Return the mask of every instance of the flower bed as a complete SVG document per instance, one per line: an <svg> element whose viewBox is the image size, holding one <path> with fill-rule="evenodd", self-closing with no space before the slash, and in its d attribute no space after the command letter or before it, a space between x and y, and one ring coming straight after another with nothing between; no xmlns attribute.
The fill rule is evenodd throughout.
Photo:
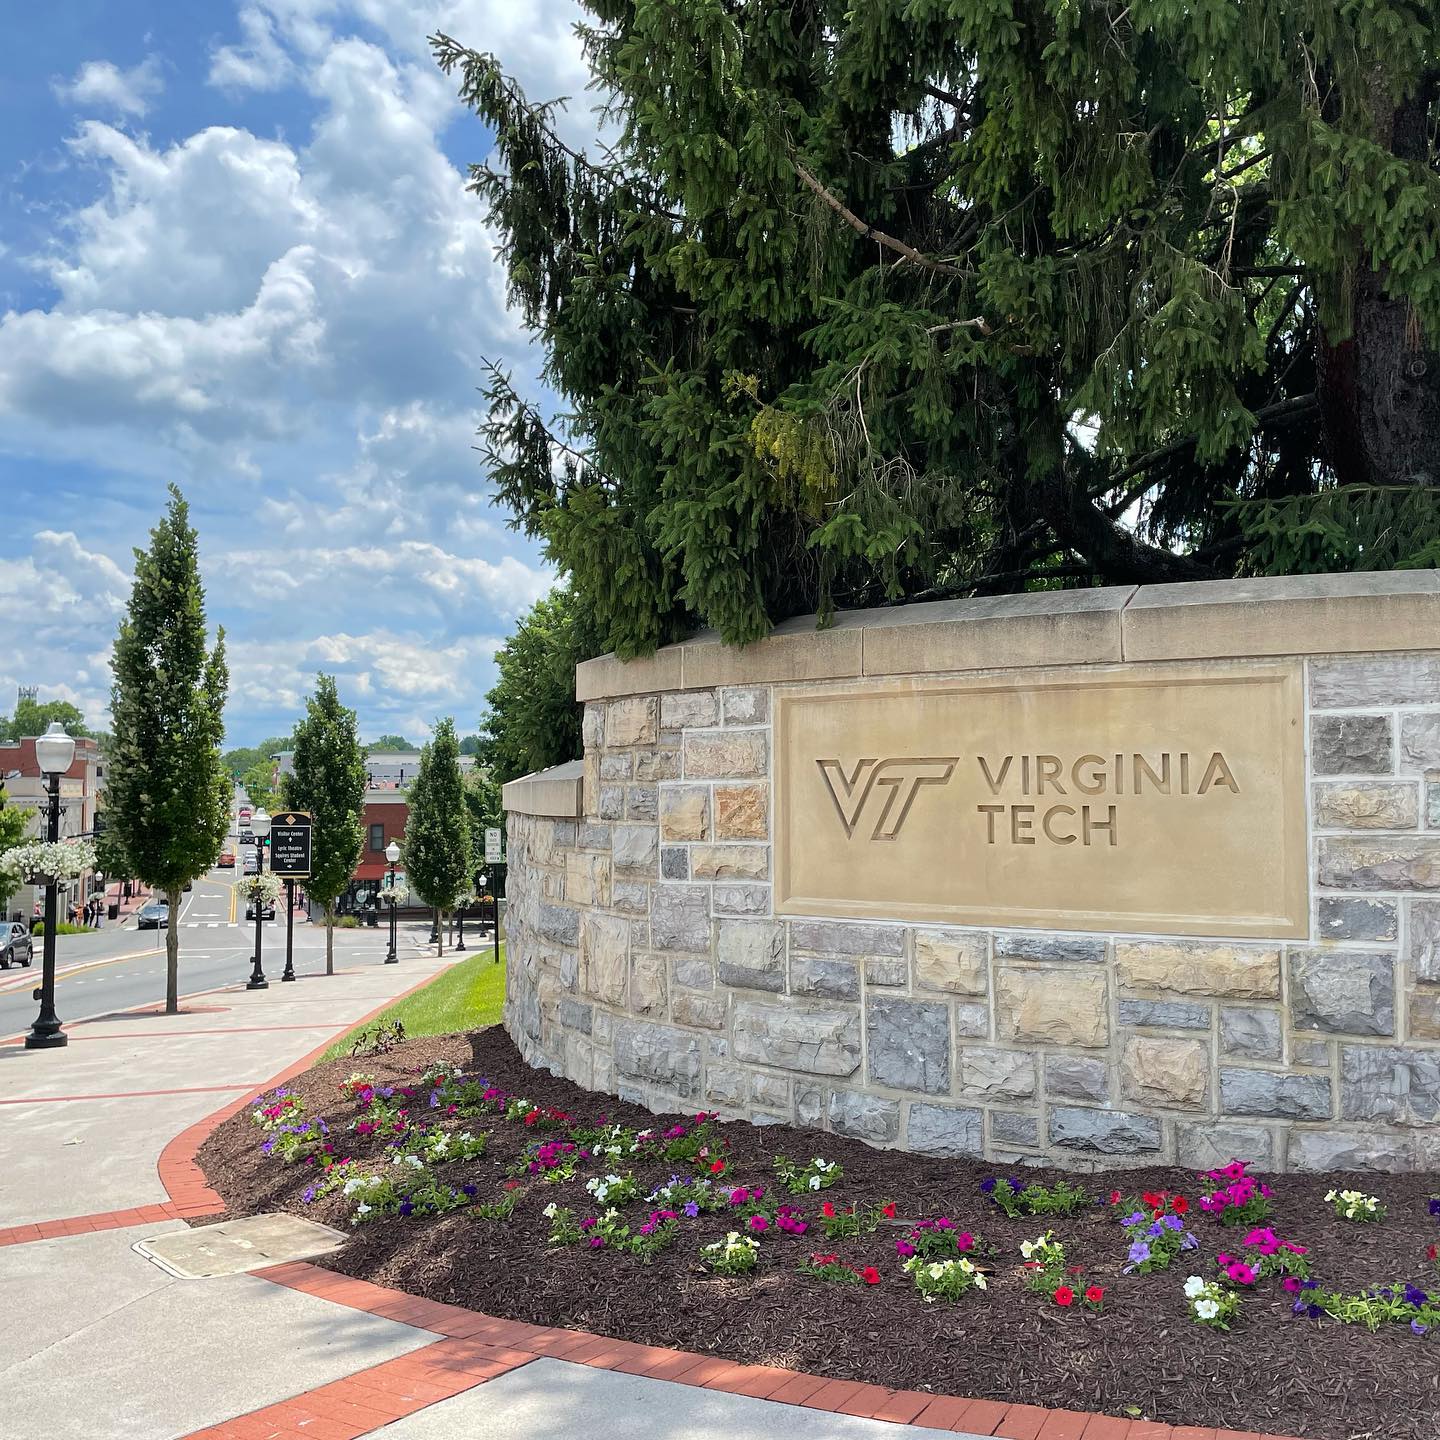
<svg viewBox="0 0 1440 1440"><path fill-rule="evenodd" d="M1430 1440L1440 1413L1439 1205L1433 1176L1250 1176L1242 1162L1206 1177L1169 1169L1080 1176L884 1152L815 1132L650 1114L527 1068L499 1027L473 1034L407 1042L354 1074L355 1061L329 1061L225 1123L200 1152L201 1166L234 1214L286 1209L354 1231L350 1243L320 1263L340 1272L490 1313L888 1386L1328 1440L1371 1434L1391 1440ZM1327 1194L1353 1190L1375 1199L1384 1217L1357 1224Z"/></svg>

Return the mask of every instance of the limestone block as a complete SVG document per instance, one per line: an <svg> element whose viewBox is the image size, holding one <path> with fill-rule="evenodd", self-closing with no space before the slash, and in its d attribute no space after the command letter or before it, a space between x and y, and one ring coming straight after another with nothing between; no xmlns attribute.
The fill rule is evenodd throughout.
<svg viewBox="0 0 1440 1440"><path fill-rule="evenodd" d="M714 791L715 813L715 839L720 840L763 840L769 837L769 785L764 783L717 785Z"/></svg>
<svg viewBox="0 0 1440 1440"><path fill-rule="evenodd" d="M656 785L631 785L626 789L625 813L628 820L655 822L658 817L658 795Z"/></svg>
<svg viewBox="0 0 1440 1440"><path fill-rule="evenodd" d="M791 1103L791 1081L786 1078L760 1074L756 1074L751 1077L751 1103L765 1106L772 1111L782 1111L788 1109Z"/></svg>
<svg viewBox="0 0 1440 1440"><path fill-rule="evenodd" d="M783 991L785 983L784 928L779 921L735 921L725 921L719 926L716 947L717 974L720 985L777 992Z"/></svg>
<svg viewBox="0 0 1440 1440"><path fill-rule="evenodd" d="M593 1007L565 996L559 1001L558 1012L559 1021L562 1027L590 1035L592 1028Z"/></svg>
<svg viewBox="0 0 1440 1440"><path fill-rule="evenodd" d="M1380 1136L1369 1130L1355 1132L1335 1130L1315 1131L1292 1130L1287 1137L1287 1169L1294 1171L1341 1171L1404 1172L1416 1168L1414 1142L1407 1138Z"/></svg>
<svg viewBox="0 0 1440 1440"><path fill-rule="evenodd" d="M1317 902L1317 937L1324 940L1392 941L1398 938L1399 920L1396 902L1389 900L1323 896Z"/></svg>
<svg viewBox="0 0 1440 1440"><path fill-rule="evenodd" d="M768 723L770 713L770 692L767 688L741 687L725 689L722 693L723 721L725 725L751 725Z"/></svg>
<svg viewBox="0 0 1440 1440"><path fill-rule="evenodd" d="M576 906L609 908L612 901L612 878L610 857L571 850L565 857L565 899Z"/></svg>
<svg viewBox="0 0 1440 1440"><path fill-rule="evenodd" d="M1086 1057L1058 1054L1045 1055L1044 1074L1047 1097L1106 1102L1109 1098L1109 1069L1103 1060Z"/></svg>
<svg viewBox="0 0 1440 1440"><path fill-rule="evenodd" d="M768 768L768 732L761 730L731 730L733 731L686 732L683 742L683 762L685 776L689 779L740 779L765 776Z"/></svg>
<svg viewBox="0 0 1440 1440"><path fill-rule="evenodd" d="M1191 1109L1203 1107L1207 1097L1209 1072L1209 1047L1206 1041L1152 1037L1133 1037L1126 1042L1120 1065L1121 1094L1127 1100L1168 1109Z"/></svg>
<svg viewBox="0 0 1440 1440"><path fill-rule="evenodd" d="M629 940L629 922L624 918L596 912L587 912L583 918L580 935L580 969L582 987L585 993L608 1004L624 1006L628 976Z"/></svg>
<svg viewBox="0 0 1440 1440"><path fill-rule="evenodd" d="M1260 1008L1224 1006L1220 1012L1220 1053L1230 1057L1264 1061L1277 1061L1281 1058L1283 1038L1281 1016L1278 1011Z"/></svg>
<svg viewBox="0 0 1440 1440"><path fill-rule="evenodd" d="M900 1118L900 1102L848 1091L834 1091L828 1099L828 1126L832 1132L875 1144L890 1144L898 1138Z"/></svg>
<svg viewBox="0 0 1440 1440"><path fill-rule="evenodd" d="M796 1124L808 1127L819 1127L824 1119L825 1111L825 1096L819 1087L811 1085L798 1085L795 1094Z"/></svg>
<svg viewBox="0 0 1440 1440"><path fill-rule="evenodd" d="M956 1003L954 1007L955 1033L959 1038L987 1038L990 1032L990 1010L987 1003Z"/></svg>
<svg viewBox="0 0 1440 1440"><path fill-rule="evenodd" d="M678 991L673 993L671 1000L671 1019L677 1023L715 1031L724 1027L728 1004L727 997L720 993L706 993L694 991Z"/></svg>
<svg viewBox="0 0 1440 1440"><path fill-rule="evenodd" d="M946 1158L979 1158L983 1153L983 1112L977 1109L948 1105L914 1102L909 1105L906 1127L906 1148L917 1153Z"/></svg>
<svg viewBox="0 0 1440 1440"><path fill-rule="evenodd" d="M1115 969L1122 988L1130 990L1155 990L1183 994L1243 998L1279 998L1281 984L1279 947L1253 946L1205 941L1115 941Z"/></svg>
<svg viewBox="0 0 1440 1440"><path fill-rule="evenodd" d="M1440 900L1415 899L1406 901L1407 945L1407 958L1412 978L1419 982L1440 984Z"/></svg>
<svg viewBox="0 0 1440 1440"><path fill-rule="evenodd" d="M678 779L681 774L681 756L678 748L663 748L639 752L634 755L634 779L638 782L653 783Z"/></svg>
<svg viewBox="0 0 1440 1440"><path fill-rule="evenodd" d="M623 786L601 784L598 792L597 813L600 819L611 821L622 819L624 815L625 803L625 791Z"/></svg>
<svg viewBox="0 0 1440 1440"><path fill-rule="evenodd" d="M661 838L666 841L702 841L709 838L709 787L700 785L666 784L659 788L659 821Z"/></svg>
<svg viewBox="0 0 1440 1440"><path fill-rule="evenodd" d="M683 988L708 991L714 989L714 966L710 960L696 957L685 956L675 958L672 965L672 973L674 984Z"/></svg>
<svg viewBox="0 0 1440 1440"><path fill-rule="evenodd" d="M957 1051L958 1089L967 1098L986 1099L1025 1099L1033 1096L1036 1088L1035 1059L1030 1053L978 1047L962 1046Z"/></svg>
<svg viewBox="0 0 1440 1440"><path fill-rule="evenodd" d="M1428 835L1395 838L1332 836L1321 837L1317 843L1317 880L1322 887L1346 890L1379 891L1440 891L1440 837Z"/></svg>
<svg viewBox="0 0 1440 1440"><path fill-rule="evenodd" d="M541 903L539 907L538 928L541 935L557 944L574 946L579 940L579 912L571 908Z"/></svg>
<svg viewBox="0 0 1440 1440"><path fill-rule="evenodd" d="M613 701L608 705L605 723L605 743L611 749L654 744L658 737L658 706L655 696L638 696Z"/></svg>
<svg viewBox="0 0 1440 1440"><path fill-rule="evenodd" d="M767 884L736 884L716 883L713 888L713 903L716 916L735 915L739 916L768 915L772 911L771 889Z"/></svg>
<svg viewBox="0 0 1440 1440"><path fill-rule="evenodd" d="M660 703L660 724L662 729L675 730L715 726L719 719L719 707L717 693L713 690L696 690L663 694Z"/></svg>
<svg viewBox="0 0 1440 1440"><path fill-rule="evenodd" d="M1408 1035L1413 1040L1428 1042L1440 1041L1440 992L1429 988L1412 992L1409 999L1408 1024Z"/></svg>
<svg viewBox="0 0 1440 1440"><path fill-rule="evenodd" d="M582 734L583 748L587 751L598 750L604 744L604 717L605 707L600 704L586 704L582 722Z"/></svg>
<svg viewBox="0 0 1440 1440"><path fill-rule="evenodd" d="M790 993L821 999L856 1001L860 998L860 979L858 967L851 961L808 956L794 956L790 962Z"/></svg>
<svg viewBox="0 0 1440 1440"><path fill-rule="evenodd" d="M1440 781L1428 778L1424 783L1424 811L1425 829L1440 829Z"/></svg>
<svg viewBox="0 0 1440 1440"><path fill-rule="evenodd" d="M1331 1090L1329 1080L1324 1076L1288 1075L1281 1072L1237 1067L1221 1067L1220 1072L1220 1108L1225 1114L1274 1117L1296 1120L1325 1120L1331 1118Z"/></svg>
<svg viewBox="0 0 1440 1440"><path fill-rule="evenodd" d="M916 929L914 937L914 962L916 988L972 995L985 994L987 987L989 937L984 931Z"/></svg>
<svg viewBox="0 0 1440 1440"><path fill-rule="evenodd" d="M861 1064L861 1033L858 1007L781 1001L737 1000L734 1007L732 1030L734 1055L738 1061L816 1074L842 1076L854 1074Z"/></svg>
<svg viewBox="0 0 1440 1440"><path fill-rule="evenodd" d="M630 991L629 1010L639 1015L663 1015L666 1007L667 969L665 956L652 954L636 954L631 957Z"/></svg>
<svg viewBox="0 0 1440 1440"><path fill-rule="evenodd" d="M1292 1024L1298 1029L1369 1035L1390 1035L1394 1033L1394 955L1326 948L1304 949L1292 947L1289 953L1290 1005Z"/></svg>
<svg viewBox="0 0 1440 1440"><path fill-rule="evenodd" d="M1440 768L1440 711L1406 714L1401 717L1401 769L1406 770L1428 770Z"/></svg>
<svg viewBox="0 0 1440 1440"><path fill-rule="evenodd" d="M1344 1045L1341 1050L1341 1116L1348 1121L1380 1122L1404 1126L1434 1126L1440 1119L1440 1052L1392 1046Z"/></svg>
<svg viewBox="0 0 1440 1440"><path fill-rule="evenodd" d="M1110 1039L1105 975L1089 973L1007 968L1000 970L997 981L996 1014L997 1032L1001 1040L1104 1049Z"/></svg>
<svg viewBox="0 0 1440 1440"><path fill-rule="evenodd" d="M1396 654L1355 657L1316 659L1310 660L1310 703L1314 709L1344 709L1416 704L1440 704L1440 659L1434 656Z"/></svg>
<svg viewBox="0 0 1440 1440"><path fill-rule="evenodd" d="M1076 1107L1051 1107L1048 1130L1050 1143L1060 1148L1102 1155L1137 1155L1160 1150L1162 1136L1160 1121L1152 1116L1116 1111L1095 1110Z"/></svg>
<svg viewBox="0 0 1440 1440"><path fill-rule="evenodd" d="M705 1098L714 1103L733 1108L738 1108L744 1105L748 1084L748 1072L735 1067L719 1065L709 1065L706 1071Z"/></svg>
<svg viewBox="0 0 1440 1440"><path fill-rule="evenodd" d="M869 999L866 1010L868 1072L872 1082L898 1089L943 1095L950 1089L950 1014L946 1004L876 996Z"/></svg>
<svg viewBox="0 0 1440 1440"><path fill-rule="evenodd" d="M1039 1145L1039 1119L1033 1115L992 1109L989 1113L991 1142L995 1145L1014 1146L1033 1148Z"/></svg>
<svg viewBox="0 0 1440 1440"><path fill-rule="evenodd" d="M1105 960L1106 941L1101 937L1057 935L1029 931L997 932L993 940L996 959L1059 963L1100 964Z"/></svg>
<svg viewBox="0 0 1440 1440"><path fill-rule="evenodd" d="M651 909L651 945L658 950L709 953L711 941L708 886L662 884L655 889Z"/></svg>
<svg viewBox="0 0 1440 1440"><path fill-rule="evenodd" d="M1216 1170L1236 1159L1247 1161L1254 1168L1262 1171L1275 1168L1275 1138L1272 1132L1262 1127L1241 1125L1221 1120L1206 1119L1198 1122L1182 1122L1176 1125L1176 1163L1195 1170Z"/></svg>
<svg viewBox="0 0 1440 1440"><path fill-rule="evenodd" d="M651 887L644 883L633 881L616 881L612 887L612 907L627 914L643 916L649 911Z"/></svg>
<svg viewBox="0 0 1440 1440"><path fill-rule="evenodd" d="M904 957L868 957L865 961L865 981L868 986L887 988L904 988L909 978L908 965Z"/></svg>
<svg viewBox="0 0 1440 1440"><path fill-rule="evenodd" d="M607 824L592 822L584 822L577 827L576 840L576 847L583 850L601 850L607 852L611 849L611 827Z"/></svg>
<svg viewBox="0 0 1440 1440"><path fill-rule="evenodd" d="M815 953L854 957L904 954L905 931L903 926L815 920L795 920L790 922L791 949Z"/></svg>
<svg viewBox="0 0 1440 1440"><path fill-rule="evenodd" d="M1121 999L1118 1009L1120 1023L1124 1026L1133 1026L1172 1029L1208 1030L1211 1022L1211 1007L1207 1004L1196 1002Z"/></svg>
<svg viewBox="0 0 1440 1440"><path fill-rule="evenodd" d="M690 880L689 859L689 850L683 846L662 846L660 853L661 868L660 873L662 880Z"/></svg>
<svg viewBox="0 0 1440 1440"><path fill-rule="evenodd" d="M1394 772L1394 750L1391 720L1387 715L1342 714L1313 716L1311 730L1311 759L1315 775L1389 774Z"/></svg>
<svg viewBox="0 0 1440 1440"><path fill-rule="evenodd" d="M599 758L599 778L603 782L627 781L632 775L632 755L628 752L618 752L616 753L602 753Z"/></svg>
<svg viewBox="0 0 1440 1440"><path fill-rule="evenodd" d="M1328 1068L1332 1065L1331 1042L1323 1040L1309 1039L1292 1034L1290 1038L1290 1063L1294 1066L1316 1069L1321 1068Z"/></svg>
<svg viewBox="0 0 1440 1440"><path fill-rule="evenodd" d="M698 880L753 881L767 879L769 875L769 849L768 845L732 843L728 844L693 844L690 853L690 866L693 877Z"/></svg>
<svg viewBox="0 0 1440 1440"><path fill-rule="evenodd" d="M1338 782L1331 784L1319 784L1313 787L1313 810L1315 823L1319 828L1353 830L1401 830L1417 828L1419 817L1418 787L1413 783L1380 783Z"/></svg>
<svg viewBox="0 0 1440 1440"><path fill-rule="evenodd" d="M699 1039L685 1031L645 1021L620 1020L615 1023L613 1041L614 1064L618 1073L628 1078L660 1085L684 1098L697 1092L701 1065Z"/></svg>

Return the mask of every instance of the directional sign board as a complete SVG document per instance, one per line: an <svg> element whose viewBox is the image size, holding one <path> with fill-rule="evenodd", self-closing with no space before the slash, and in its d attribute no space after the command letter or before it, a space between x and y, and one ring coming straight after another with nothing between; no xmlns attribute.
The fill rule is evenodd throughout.
<svg viewBox="0 0 1440 1440"><path fill-rule="evenodd" d="M281 879L309 879L312 866L312 818L308 812L288 811L273 816L270 838L271 873Z"/></svg>
<svg viewBox="0 0 1440 1440"><path fill-rule="evenodd" d="M485 860L487 864L497 864L502 862L502 831L497 826L485 829Z"/></svg>

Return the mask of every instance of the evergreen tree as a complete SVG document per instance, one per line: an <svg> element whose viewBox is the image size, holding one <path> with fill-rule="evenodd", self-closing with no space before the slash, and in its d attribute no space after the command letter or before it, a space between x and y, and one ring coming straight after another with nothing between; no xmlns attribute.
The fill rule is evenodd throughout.
<svg viewBox="0 0 1440 1440"><path fill-rule="evenodd" d="M443 918L472 881L472 854L468 815L453 719L447 717L437 722L432 740L423 747L419 769L408 794L408 817L402 848L407 881L414 892L435 911L441 955L444 947Z"/></svg>
<svg viewBox="0 0 1440 1440"><path fill-rule="evenodd" d="M114 647L112 700L113 734L107 773L107 822L140 880L166 894L171 920L166 932L168 1014L178 1013L179 913L184 886L214 866L229 826L233 783L222 762L223 712L229 687L222 628L208 654L203 589L199 573L197 537L179 489L172 485L166 515L152 532L149 550L136 550L135 583Z"/></svg>
<svg viewBox="0 0 1440 1440"><path fill-rule="evenodd" d="M580 604L568 589L557 589L534 605L518 622L516 631L494 655L499 678L486 697L490 709L482 719L479 756L498 784L578 757L582 754L581 726L584 708L575 702L574 673L576 664L604 650L588 607Z"/></svg>
<svg viewBox="0 0 1440 1440"><path fill-rule="evenodd" d="M1440 174L1440 9L1430 0L1086 0L807 0L783 7L754 0L587 0L587 60L619 137L603 155L582 155L558 139L551 105L531 103L493 57L433 36L435 56L494 137L491 162L472 168L472 184L500 236L514 302L544 342L547 379L573 414L563 428L546 421L492 369L486 455L501 498L571 578L610 649L640 653L703 622L744 643L786 615L900 599L1056 585L1200 579L1301 560L1267 539L1278 523L1301 527L1343 487L1367 534L1384 534L1394 489L1424 492L1419 532L1398 548L1409 565L1440 530ZM1369 564L1370 549L1332 545L1335 563Z"/></svg>
<svg viewBox="0 0 1440 1440"><path fill-rule="evenodd" d="M312 872L306 885L309 895L323 906L326 931L326 974L334 975L333 956L335 904L350 882L362 852L364 800L367 782L364 748L359 744L356 712L341 704L333 677L319 674L304 717L295 729L292 760L293 774L285 775L282 787L285 807L309 812L312 819Z"/></svg>

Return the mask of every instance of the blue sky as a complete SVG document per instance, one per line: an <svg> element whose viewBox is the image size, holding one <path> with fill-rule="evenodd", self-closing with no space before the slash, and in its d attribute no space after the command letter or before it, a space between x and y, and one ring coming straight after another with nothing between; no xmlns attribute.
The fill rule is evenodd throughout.
<svg viewBox="0 0 1440 1440"><path fill-rule="evenodd" d="M111 639L129 588L132 546L143 543L173 478L186 491L199 532L211 622L225 625L233 673L227 729L236 744L288 729L317 668L335 673L367 736L394 729L418 737L442 713L473 729L493 676L493 650L553 578L537 548L507 528L473 449L481 358L499 359L532 394L539 356L510 311L479 202L463 191L464 164L484 157L489 139L430 61L424 37L437 28L498 55L534 96L578 95L569 138L583 140L589 125L572 0L125 0L71 0L29 9L0 62L0 479L7 542L0 563L0 712L23 683L76 703L103 725Z"/></svg>

